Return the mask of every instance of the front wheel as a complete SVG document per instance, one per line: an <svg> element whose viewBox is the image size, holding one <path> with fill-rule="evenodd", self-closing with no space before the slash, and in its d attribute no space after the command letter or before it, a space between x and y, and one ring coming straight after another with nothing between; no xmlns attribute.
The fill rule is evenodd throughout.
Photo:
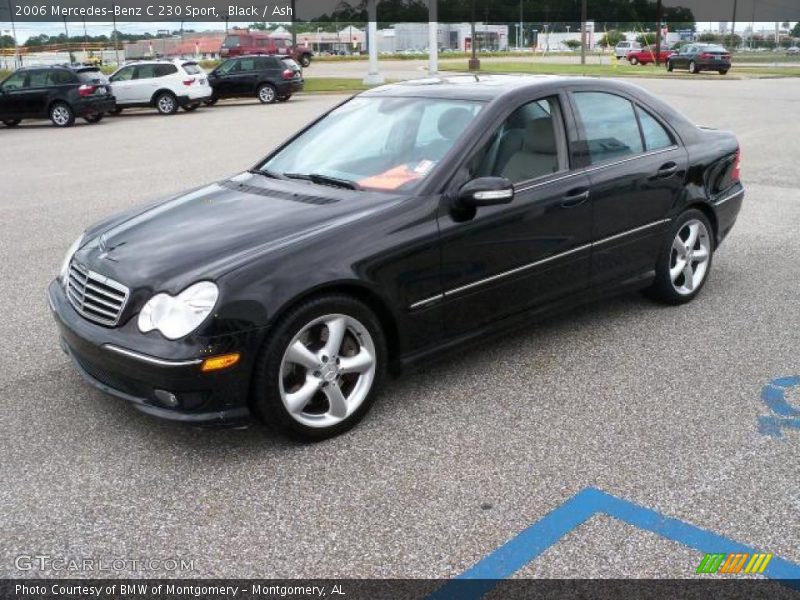
<svg viewBox="0 0 800 600"><path fill-rule="evenodd" d="M204 101L204 104L207 106L211 106L215 105L218 101L218 100L215 96Z"/></svg>
<svg viewBox="0 0 800 600"><path fill-rule="evenodd" d="M73 125L75 121L75 117L74 112L68 104L61 102L57 102L50 108L50 118L53 124L58 127L69 127Z"/></svg>
<svg viewBox="0 0 800 600"><path fill-rule="evenodd" d="M158 112L163 115L171 115L178 111L178 102L174 95L168 92L166 92L161 94L157 97L155 102Z"/></svg>
<svg viewBox="0 0 800 600"><path fill-rule="evenodd" d="M290 100L292 96L291 93L290 95L282 96L278 97L278 102L286 102Z"/></svg>
<svg viewBox="0 0 800 600"><path fill-rule="evenodd" d="M109 112L110 115L116 116L122 113L123 112L123 108L117 105L115 105L115 107L110 111Z"/></svg>
<svg viewBox="0 0 800 600"><path fill-rule="evenodd" d="M666 66L666 70L669 72L673 72L674 68L672 61L667 61Z"/></svg>
<svg viewBox="0 0 800 600"><path fill-rule="evenodd" d="M187 105L183 107L183 110L187 112L191 112L196 110L199 106L199 104L194 104L192 105Z"/></svg>
<svg viewBox="0 0 800 600"><path fill-rule="evenodd" d="M720 75L725 76L723 75L727 75L728 71L727 69L722 69L718 71Z"/></svg>
<svg viewBox="0 0 800 600"><path fill-rule="evenodd" d="M85 116L84 119L87 123L94 124L100 122L103 118L103 114L101 113L96 113L98 114L89 115Z"/></svg>
<svg viewBox="0 0 800 600"><path fill-rule="evenodd" d="M689 69L690 73L694 74L698 74L699 70L695 62L691 61L689 64Z"/></svg>
<svg viewBox="0 0 800 600"><path fill-rule="evenodd" d="M4 120L3 122L5 126L10 127L15 127L20 124L21 120L19 119L10 119L8 120Z"/></svg>
<svg viewBox="0 0 800 600"><path fill-rule="evenodd" d="M649 292L653 298L669 304L682 304L693 300L699 293L705 283L713 261L714 243L713 230L706 216L699 210L691 209L682 214L676 221L664 245L656 266L656 278Z"/></svg>
<svg viewBox="0 0 800 600"><path fill-rule="evenodd" d="M372 404L386 369L386 340L379 321L369 307L352 297L340 295L325 295L302 303L285 316L269 336L258 359L254 376L253 401L257 412L266 422L275 424L285 433L305 441L317 441L337 435L351 428L362 419Z"/></svg>
<svg viewBox="0 0 800 600"><path fill-rule="evenodd" d="M259 101L264 104L270 104L275 102L277 98L276 88L270 84L262 84L258 89L257 94Z"/></svg>
<svg viewBox="0 0 800 600"><path fill-rule="evenodd" d="M639 62L638 58L634 57L631 57L629 60L630 64L635 66L635 65L639 64Z"/></svg>
<svg viewBox="0 0 800 600"><path fill-rule="evenodd" d="M311 62L311 57L309 54L305 54L301 56L300 62L301 66L305 68L310 66Z"/></svg>

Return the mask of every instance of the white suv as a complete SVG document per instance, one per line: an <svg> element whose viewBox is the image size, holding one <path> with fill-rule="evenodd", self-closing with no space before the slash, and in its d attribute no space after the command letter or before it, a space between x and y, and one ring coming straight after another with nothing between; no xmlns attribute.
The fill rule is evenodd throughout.
<svg viewBox="0 0 800 600"><path fill-rule="evenodd" d="M634 41L621 41L616 45L615 50L615 55L617 59L626 59L629 52L636 50L641 49L641 43Z"/></svg>
<svg viewBox="0 0 800 600"><path fill-rule="evenodd" d="M180 106L187 111L192 111L211 98L213 93L205 72L196 62L178 59L170 61L162 60L143 61L123 66L113 73L110 78L111 87L116 103L115 115L128 107L155 107L162 115L174 114Z"/></svg>

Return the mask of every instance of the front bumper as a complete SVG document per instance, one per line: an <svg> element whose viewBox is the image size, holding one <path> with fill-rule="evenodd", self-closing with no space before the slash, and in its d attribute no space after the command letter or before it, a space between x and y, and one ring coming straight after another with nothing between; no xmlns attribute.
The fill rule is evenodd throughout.
<svg viewBox="0 0 800 600"><path fill-rule="evenodd" d="M230 351L238 344L241 349L243 359L230 369L211 373L203 373L200 368L202 359L213 344L198 345L196 353L192 356L165 359L139 349L131 348L130 339L117 330L94 324L80 316L68 301L59 282L53 280L48 289L48 301L59 330L62 349L69 355L79 372L90 384L104 392L130 402L138 409L148 414L169 420L198 425L239 425L250 417L247 402L252 363L247 358L255 353L245 349L254 337L247 333L227 337L223 345ZM175 397L175 405L164 401L165 392Z"/></svg>

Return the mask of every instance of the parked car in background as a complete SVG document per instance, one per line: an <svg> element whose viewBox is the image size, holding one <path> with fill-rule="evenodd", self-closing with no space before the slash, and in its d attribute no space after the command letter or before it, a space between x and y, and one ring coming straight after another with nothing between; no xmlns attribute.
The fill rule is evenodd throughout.
<svg viewBox="0 0 800 600"><path fill-rule="evenodd" d="M641 48L641 43L634 41L620 41L615 47L615 55L618 60L626 58L629 52L637 50Z"/></svg>
<svg viewBox="0 0 800 600"><path fill-rule="evenodd" d="M720 45L708 44L690 44L681 48L679 52L672 55L667 59L666 66L667 70L671 72L675 69L686 69L693 73L698 73L702 71L716 71L722 75L726 75L732 66L730 52Z"/></svg>
<svg viewBox="0 0 800 600"><path fill-rule="evenodd" d="M332 109L245 172L141 208L122 213L89 227L67 251L60 275L48 285L48 298L64 349L88 382L154 416L191 424L238 424L252 413L303 440L321 440L349 429L367 413L386 374L472 342L481 342L494 331L519 328L547 314L608 295L642 289L663 303L686 304L702 293L716 251L734 226L744 198L737 138L730 132L697 127L668 104L637 86L613 79L462 76L394 84L367 91Z"/></svg>
<svg viewBox="0 0 800 600"><path fill-rule="evenodd" d="M788 56L796 56L800 55L800 47L796 46L792 46L787 49L786 54Z"/></svg>
<svg viewBox="0 0 800 600"><path fill-rule="evenodd" d="M121 67L111 75L110 80L116 103L114 112L118 114L125 108L136 107L155 107L159 113L166 115L174 114L181 107L188 112L194 110L212 97L212 90L204 71L196 62L177 59L172 61L160 60L143 61Z"/></svg>
<svg viewBox="0 0 800 600"><path fill-rule="evenodd" d="M657 52L657 48L655 45L651 45L629 52L626 57L630 64L635 65L639 64L644 65L655 63L657 58L659 63L665 62L673 53L673 51L668 49L666 45L662 46L660 52Z"/></svg>
<svg viewBox="0 0 800 600"><path fill-rule="evenodd" d="M213 91L213 96L206 104L213 104L221 98L240 97L257 97L264 105L278 101L283 102L289 100L293 94L303 90L304 81L300 67L292 58L288 57L256 55L239 57L227 60L222 63L207 76Z"/></svg>
<svg viewBox="0 0 800 600"><path fill-rule="evenodd" d="M114 108L114 100L106 76L95 67L50 66L52 67L28 67L19 69L6 78L0 85L0 120L8 127L16 126L24 119L49 118L56 127L68 127L74 124L76 117L81 117L90 123L97 123L102 119L103 115Z"/></svg>
<svg viewBox="0 0 800 600"><path fill-rule="evenodd" d="M243 29L235 29L225 37L220 50L220 56L224 58L249 55L271 55L288 56L294 59L303 67L307 67L311 64L313 53L310 47L306 46L293 47L291 35L285 34L280 34L257 31L251 31Z"/></svg>

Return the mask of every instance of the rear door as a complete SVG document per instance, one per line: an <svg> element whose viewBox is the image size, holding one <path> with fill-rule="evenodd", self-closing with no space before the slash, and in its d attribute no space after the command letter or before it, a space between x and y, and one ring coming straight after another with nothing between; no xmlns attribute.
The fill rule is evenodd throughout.
<svg viewBox="0 0 800 600"><path fill-rule="evenodd" d="M638 277L653 270L669 222L669 216L682 191L689 158L674 132L649 109L633 98L606 91L576 90L571 95L581 141L580 145L590 179L593 214L591 282L593 286L604 286Z"/></svg>
<svg viewBox="0 0 800 600"><path fill-rule="evenodd" d="M569 113L565 94L533 98L513 108L470 158L443 201L439 216L442 244L442 279L445 305L444 322L447 333L454 336L501 318L552 302L588 287L591 226L591 205L589 201L589 179L584 173L570 168L568 142L571 136L564 117ZM479 208L470 215L453 211L451 198L464 181L486 176L502 176L515 183L515 196L511 204Z"/></svg>
<svg viewBox="0 0 800 600"><path fill-rule="evenodd" d="M224 97L232 95L232 83L235 72L238 71L239 59L229 59L216 68L209 77L209 81L213 87L215 96L220 97Z"/></svg>
<svg viewBox="0 0 800 600"><path fill-rule="evenodd" d="M27 72L29 73L23 89L19 91L17 98L19 105L21 114L28 117L43 116L47 114L48 107L51 91L49 80L49 69L34 69Z"/></svg>
<svg viewBox="0 0 800 600"><path fill-rule="evenodd" d="M237 71L231 75L230 80L231 90L234 95L242 96L254 94L258 78L258 72L256 68L256 57L246 57L239 59Z"/></svg>

